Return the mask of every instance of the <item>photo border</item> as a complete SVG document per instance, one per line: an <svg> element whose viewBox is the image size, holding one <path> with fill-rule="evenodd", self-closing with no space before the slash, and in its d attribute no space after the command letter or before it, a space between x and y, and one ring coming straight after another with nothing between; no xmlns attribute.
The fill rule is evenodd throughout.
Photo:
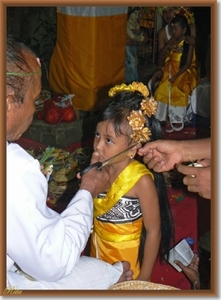
<svg viewBox="0 0 221 300"><path fill-rule="evenodd" d="M70 290L44 290L30 291L26 290L22 292L21 296L42 296L46 297L51 296L59 296L63 297L68 296L100 297L109 296L135 297L142 296L153 296L157 297L161 296L180 297L197 297L201 296L205 297L218 295L218 269L217 265L218 259L217 252L218 242L218 170L218 164L213 163L212 183L211 218L211 267L211 290L198 290L164 291L114 291L92 290L88 291ZM32 1L30 5L30 1L14 1L8 0L0 1L0 19L2 23L0 30L1 40L2 41L0 53L1 61L1 91L5 91L5 51L6 29L6 10L7 6L41 6L73 5L86 6L99 5L112 6L144 6L177 5L177 1L138 1L116 1L83 1L58 1ZM218 8L217 1L212 0L210 1L191 1L185 0L184 6L196 7L211 6L211 63L212 67L211 76L211 115L214 115L211 119L211 126L212 152L213 162L218 162L217 144L218 130L217 126L218 116L217 104L218 96L218 69L216 69L218 58L217 54L218 44L218 24L217 20ZM5 192L6 183L5 148L2 146L0 160L1 158L1 195L2 199L1 204L1 235L2 249L0 257L0 270L1 274L0 287L0 294L5 296L4 291L6 284L5 280L6 268L5 254L6 236L6 190ZM0 137L4 146L5 144L5 104L2 104L1 116L1 133ZM8 293L8 296L19 296L18 294L14 295Z"/></svg>

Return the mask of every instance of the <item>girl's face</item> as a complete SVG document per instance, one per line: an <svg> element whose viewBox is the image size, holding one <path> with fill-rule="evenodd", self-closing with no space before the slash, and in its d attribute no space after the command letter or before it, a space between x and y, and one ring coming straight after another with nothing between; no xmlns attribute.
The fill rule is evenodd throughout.
<svg viewBox="0 0 221 300"><path fill-rule="evenodd" d="M116 136L116 135L113 124L108 121L104 121L97 124L94 140L93 146L94 148L94 155L95 153L99 157L99 161L104 161L124 150L129 146L129 143L128 136L126 135L127 130L129 130L129 125L125 123L122 127L121 130L126 133L123 135ZM115 161L114 159L114 163L125 161L126 157L128 160L127 153L120 155Z"/></svg>
<svg viewBox="0 0 221 300"><path fill-rule="evenodd" d="M174 24L170 24L170 26L171 32L173 37L176 38L184 37L186 30L187 29L182 27L177 23L172 23Z"/></svg>

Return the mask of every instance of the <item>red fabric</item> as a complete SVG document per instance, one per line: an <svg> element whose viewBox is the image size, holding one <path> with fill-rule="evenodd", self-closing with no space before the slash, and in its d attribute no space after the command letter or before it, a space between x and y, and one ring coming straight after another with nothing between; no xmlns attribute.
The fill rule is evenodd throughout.
<svg viewBox="0 0 221 300"><path fill-rule="evenodd" d="M39 142L22 137L18 140L14 141L15 143L19 144L22 148L26 150L26 149L31 148L35 150L36 149L44 149L48 146ZM71 153L78 148L82 147L91 146L93 145L93 138L83 141L79 142L77 142L67 147L64 147L64 150L66 150L70 152Z"/></svg>
<svg viewBox="0 0 221 300"><path fill-rule="evenodd" d="M23 137L22 137L18 140L14 141L14 143L16 143L22 147L22 148L26 150L26 149L31 148L35 150L36 149L45 149L47 146L44 144L37 142L33 140L28 139Z"/></svg>
<svg viewBox="0 0 221 300"><path fill-rule="evenodd" d="M187 140L205 138L210 137L210 130L202 128L190 127L185 127L180 131L166 132L166 128L164 127L162 127L164 140L165 139L180 140Z"/></svg>
<svg viewBox="0 0 221 300"><path fill-rule="evenodd" d="M166 128L164 127L162 128L163 132L163 136L165 139L182 140L195 139L197 136L196 132L196 128L194 127L185 127L180 131L166 132Z"/></svg>
<svg viewBox="0 0 221 300"><path fill-rule="evenodd" d="M198 251L197 243L198 245L197 218L197 199L196 194L188 192L185 187L181 188L175 188L167 187L168 191L168 195L170 202L175 225L175 245L184 238L190 237L194 239L195 242L193 247L193 251L196 252ZM154 267L151 279L152 282L169 285L185 290L191 289L191 285L183 273L176 271L170 264L164 263L166 262L160 263L158 259Z"/></svg>

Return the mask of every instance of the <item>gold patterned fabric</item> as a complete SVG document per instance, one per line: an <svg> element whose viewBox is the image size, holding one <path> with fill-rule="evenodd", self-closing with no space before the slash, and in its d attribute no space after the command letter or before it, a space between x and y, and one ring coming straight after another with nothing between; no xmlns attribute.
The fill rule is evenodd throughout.
<svg viewBox="0 0 221 300"><path fill-rule="evenodd" d="M131 268L134 272L134 279L139 273L139 264L137 264L138 252L143 221L138 199L126 197L124 196L136 183L143 175L148 174L153 178L153 174L142 164L137 161L132 161L121 173L116 179L104 198L94 198L94 226L91 238L91 256L99 258L111 264L117 261L128 260L131 264Z"/></svg>

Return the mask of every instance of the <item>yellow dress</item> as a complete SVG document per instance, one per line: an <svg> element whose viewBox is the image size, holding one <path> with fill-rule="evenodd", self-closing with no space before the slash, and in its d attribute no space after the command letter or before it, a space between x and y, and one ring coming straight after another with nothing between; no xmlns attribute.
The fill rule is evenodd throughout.
<svg viewBox="0 0 221 300"><path fill-rule="evenodd" d="M178 44L176 49L169 52L166 58L164 69L164 73L162 78L154 95L155 100L158 102L158 108L157 112L156 117L159 121L165 121L168 115L171 123L184 123L186 120L186 108L187 110L189 96L193 90L197 83L199 78L199 71L197 65L195 51L195 47L193 51L193 56L192 60L191 65L185 72L178 76L172 84L167 80L179 71L179 70L183 47L184 40Z"/></svg>
<svg viewBox="0 0 221 300"><path fill-rule="evenodd" d="M121 173L116 179L107 193L100 194L99 197L94 199L94 225L91 240L90 256L98 258L112 264L118 261L123 261L128 260L131 264L131 268L134 272L134 278L139 274L140 268L137 262L143 221L141 209L139 203L139 199L123 197L136 183L143 175L148 174L153 178L153 174L142 164L137 161L132 161Z"/></svg>

